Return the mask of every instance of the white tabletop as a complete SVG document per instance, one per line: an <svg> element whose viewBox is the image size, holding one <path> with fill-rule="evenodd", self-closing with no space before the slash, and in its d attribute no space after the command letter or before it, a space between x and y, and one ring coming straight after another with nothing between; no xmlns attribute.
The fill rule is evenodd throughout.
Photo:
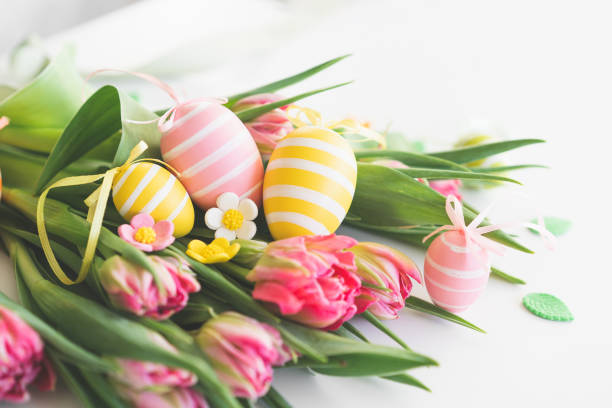
<svg viewBox="0 0 612 408"><path fill-rule="evenodd" d="M337 55L353 52L355 56L286 94L356 78L355 84L308 101L331 119L350 114L369 119L383 128L391 120L395 129L436 146L448 145L475 119L487 119L511 138L545 138L548 144L525 148L503 158L508 162L547 164L552 169L514 172L529 200L505 199L493 219L521 220L539 213L570 218L575 226L559 240L557 251L548 253L535 236L525 232L520 235L538 254L530 255L513 252L493 263L501 269L526 279L527 286L515 286L493 279L481 299L462 316L488 331L483 334L408 310L388 325L405 339L413 349L435 358L441 366L411 371L434 391L430 393L376 379L354 379L314 376L302 370L277 370L274 383L296 408L351 406L485 407L552 406L609 406L609 368L612 361L612 332L607 304L612 278L604 250L611 224L607 214L610 187L608 161L612 127L609 119L612 63L609 49L612 27L608 22L611 8L606 2L585 1L578 3L547 1L387 1L358 1L335 9L324 16L296 23L302 29L265 54L240 58L205 73L187 75L170 81L189 96L226 94L278 78ZM556 323L536 318L521 306L522 295L532 292L547 292L562 298L576 316L573 323ZM77 406L65 392L36 397L27 407ZM505 191L498 189L467 194L467 199L482 208ZM1 289L11 290L9 262L0 254ZM403 249L422 265L423 251L380 239ZM361 321L356 324L378 342L389 342ZM147 101L160 97L156 90L140 88ZM379 238L350 229L340 231L370 240ZM427 294L420 286L413 292L423 298Z"/></svg>

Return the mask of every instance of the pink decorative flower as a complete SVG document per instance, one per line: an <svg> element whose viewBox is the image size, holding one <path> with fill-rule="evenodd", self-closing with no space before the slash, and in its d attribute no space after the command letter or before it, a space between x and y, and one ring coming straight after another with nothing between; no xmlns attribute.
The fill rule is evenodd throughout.
<svg viewBox="0 0 612 408"><path fill-rule="evenodd" d="M449 180L429 180L429 186L436 191L445 196L454 195L457 199L461 200L461 195L459 191L459 188L462 184L460 180L456 179Z"/></svg>
<svg viewBox="0 0 612 408"><path fill-rule="evenodd" d="M134 408L209 408L203 396L195 390L188 388L174 387L176 388L158 390L154 389L141 391L125 387L118 387L120 394L129 401Z"/></svg>
<svg viewBox="0 0 612 408"><path fill-rule="evenodd" d="M384 319L396 319L399 312L405 307L405 300L410 294L412 287L411 278L421 283L421 276L415 263L409 258L400 252L382 244L367 242L363 242L349 249L355 256L355 262L357 266L357 273L366 285L362 286L361 292L355 302L358 308L358 313L368 310L378 317Z"/></svg>
<svg viewBox="0 0 612 408"><path fill-rule="evenodd" d="M53 390L55 386L56 376L50 364L43 354L44 345L38 334L14 313L8 309L0 306L0 401L19 402L25 402L29 400L28 385L34 382L41 391Z"/></svg>
<svg viewBox="0 0 612 408"><path fill-rule="evenodd" d="M353 317L357 310L355 299L361 289L361 282L355 271L354 254L345 250L357 244L351 237L331 235L325 236L307 236L290 238L270 243L253 270L246 277L255 283L253 298L275 304L280 312L290 319L312 327L330 330L336 329L345 321Z"/></svg>
<svg viewBox="0 0 612 408"><path fill-rule="evenodd" d="M152 256L148 257L155 269L156 273L164 288L164 293L159 292L153 276L149 271L135 264L128 262L119 256L113 256L105 261L99 271L100 281L114 306L140 316L147 316L158 320L165 319L184 308L189 298L189 293L200 291L200 286L185 262L179 262L176 258Z"/></svg>
<svg viewBox="0 0 612 408"><path fill-rule="evenodd" d="M257 145L260 152L263 156L269 156L276 146L278 142L294 129L285 112L286 106L268 112L250 121L245 123L245 125L251 134ZM277 94L257 94L241 99L232 106L232 110L236 112L275 102L284 99Z"/></svg>
<svg viewBox="0 0 612 408"><path fill-rule="evenodd" d="M130 224L124 224L118 227L118 235L124 240L139 249L148 252L161 250L171 245L174 241L174 225L171 221L163 220L156 223L151 215L143 213L134 216L131 220Z"/></svg>
<svg viewBox="0 0 612 408"><path fill-rule="evenodd" d="M236 396L245 398L254 399L265 395L269 389L273 375L272 366L282 365L291 358L291 351L283 343L279 333L275 328L235 312L226 312L212 318L203 325L196 336L196 341L204 353L208 356L214 370L221 381L228 385Z"/></svg>

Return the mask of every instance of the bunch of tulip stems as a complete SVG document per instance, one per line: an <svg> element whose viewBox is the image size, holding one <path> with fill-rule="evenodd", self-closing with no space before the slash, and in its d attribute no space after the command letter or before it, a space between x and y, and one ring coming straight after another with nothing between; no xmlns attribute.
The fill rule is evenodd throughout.
<svg viewBox="0 0 612 408"><path fill-rule="evenodd" d="M253 298L264 283L258 281L258 270L266 265L274 245L263 220L259 219L256 240L239 240L240 252L228 263L204 264L184 255L192 239L212 240L212 232L198 226L189 235L151 257L118 237L115 230L124 220L111 206L107 208L94 260L84 284L66 286L56 277L43 256L36 226L38 195L50 182L67 176L100 173L125 160L127 153L139 140L146 139L155 158L159 135L153 125L145 132L125 122L125 118L145 120L158 117L112 86L105 86L92 93L84 104L80 99L87 86L76 73L68 56L61 54L16 96L0 102L0 114L11 118L11 126L0 131L0 167L4 181L0 211L0 237L13 262L21 306L0 295L0 312L6 310L42 337L46 349L14 365L31 367L30 382L40 375L47 360L86 406L199 406L228 407L251 406L258 398L269 407L291 406L271 385L273 367L306 367L320 374L339 376L373 376L426 389L408 370L437 364L433 359L416 352L379 320L397 317L398 309L407 307L481 331L477 326L410 294L411 280L403 282L399 305L391 307L380 300L398 288L383 287L361 276L360 286L374 298L359 308L359 291L351 294L361 316L396 342L400 348L372 344L349 320L353 313L322 322L291 318ZM517 182L498 174L534 165L487 168L470 166L475 161L541 140L526 139L486 144L427 154L380 145L366 149L356 148L358 175L355 197L344 223L422 247L422 238L448 220L444 210L445 197L424 181L458 179L487 182ZM298 74L228 98L227 107L236 111L255 139L264 160L273 149L274 143L292 129L282 109L304 98L346 84L342 84L285 98L270 94L305 79L345 58L341 56ZM45 206L45 221L52 249L72 280L78 273L90 228L83 199L98 187L94 184L54 189ZM354 251L355 257L374 255L376 248L332 237L326 243ZM488 237L515 249L531 252L506 234L497 230ZM0 393L24 400L26 383L13 385ZM493 274L511 283L523 282L494 268ZM305 255L316 253L314 242L302 240ZM405 265L410 263L390 249L385 256ZM328 250L326 254L342 267L341 253ZM465 203L466 221L475 218L477 211ZM383 160L400 162L401 166L384 165ZM366 136L370 131L358 126Z"/></svg>

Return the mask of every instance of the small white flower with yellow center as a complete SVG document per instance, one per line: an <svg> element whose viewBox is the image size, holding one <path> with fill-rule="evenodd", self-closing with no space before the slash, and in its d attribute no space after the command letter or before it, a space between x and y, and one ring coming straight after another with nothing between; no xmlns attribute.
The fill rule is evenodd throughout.
<svg viewBox="0 0 612 408"><path fill-rule="evenodd" d="M256 232L256 224L252 221L257 217L258 209L255 203L250 199L246 198L241 200L235 193L228 192L219 195L216 201L217 207L209 208L205 214L205 223L208 228L215 231L215 238L225 238L229 241L236 239L252 239Z"/></svg>

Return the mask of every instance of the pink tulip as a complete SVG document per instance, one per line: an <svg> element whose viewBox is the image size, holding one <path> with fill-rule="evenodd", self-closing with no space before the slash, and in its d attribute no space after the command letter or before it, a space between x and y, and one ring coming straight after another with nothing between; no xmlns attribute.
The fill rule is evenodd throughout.
<svg viewBox="0 0 612 408"><path fill-rule="evenodd" d="M43 354L44 345L39 335L13 312L0 306L0 401L19 402L25 402L29 400L29 395L27 388L30 383L34 383L41 391L53 390L55 386L56 376L50 364Z"/></svg>
<svg viewBox="0 0 612 408"><path fill-rule="evenodd" d="M131 219L130 224L124 224L119 226L118 231L119 236L125 241L139 249L146 252L157 251L164 249L174 242L174 224L170 221L164 220L155 222L152 216L148 214L142 213L136 215Z"/></svg>
<svg viewBox="0 0 612 408"><path fill-rule="evenodd" d="M285 111L286 107L282 107L270 111L250 121L245 123L245 125L251 134L257 145L260 152L263 156L269 156L276 146L278 142L294 129ZM283 98L274 94L257 94L241 99L232 106L232 110L237 112L282 100Z"/></svg>
<svg viewBox="0 0 612 408"><path fill-rule="evenodd" d="M462 184L460 180L456 179L449 180L433 180L429 181L429 186L436 191L445 196L453 195L461 201L461 195L459 192L459 188Z"/></svg>
<svg viewBox="0 0 612 408"><path fill-rule="evenodd" d="M125 399L129 401L134 408L209 408L203 396L191 388L185 388L177 387L169 389L156 390L154 389L141 391L125 387L118 387L119 392Z"/></svg>
<svg viewBox="0 0 612 408"><path fill-rule="evenodd" d="M139 266L126 261L119 256L113 256L105 261L99 271L100 281L114 306L140 316L147 316L158 320L165 319L184 308L189 298L189 293L200 291L200 286L194 276L185 263L180 263L177 259L170 257L148 256L154 267L157 275L165 289L164 293L160 293L152 275L149 271Z"/></svg>
<svg viewBox="0 0 612 408"><path fill-rule="evenodd" d="M255 283L253 298L273 304L281 314L290 319L312 327L330 330L336 329L345 321L350 319L356 313L355 298L359 293L361 286L360 278L355 274L354 254L345 250L357 244L351 237L331 235L325 236L307 236L290 238L270 243L253 270L246 277Z"/></svg>
<svg viewBox="0 0 612 408"><path fill-rule="evenodd" d="M356 304L358 308L358 313L368 310L376 316L382 319L397 319L399 312L405 307L405 300L410 294L412 287L411 278L421 284L421 276L415 263L409 258L400 252L382 244L370 242L363 242L349 249L355 256L355 262L357 266L357 273L366 285L362 286L361 293L356 299Z"/></svg>
<svg viewBox="0 0 612 408"><path fill-rule="evenodd" d="M197 381L196 375L186 370L166 366L162 364L138 360L122 359L116 359L115 361L119 368L117 371L112 374L115 380L135 390L142 390L154 387L189 387L194 385Z"/></svg>
<svg viewBox="0 0 612 408"><path fill-rule="evenodd" d="M278 331L274 328L268 325L234 312L226 312L214 317L204 324L196 336L196 340L203 352L208 356L214 370L221 381L228 385L236 396L245 398L254 399L265 395L269 389L273 375L272 366L282 365L291 358L291 353L288 347L284 345Z"/></svg>

